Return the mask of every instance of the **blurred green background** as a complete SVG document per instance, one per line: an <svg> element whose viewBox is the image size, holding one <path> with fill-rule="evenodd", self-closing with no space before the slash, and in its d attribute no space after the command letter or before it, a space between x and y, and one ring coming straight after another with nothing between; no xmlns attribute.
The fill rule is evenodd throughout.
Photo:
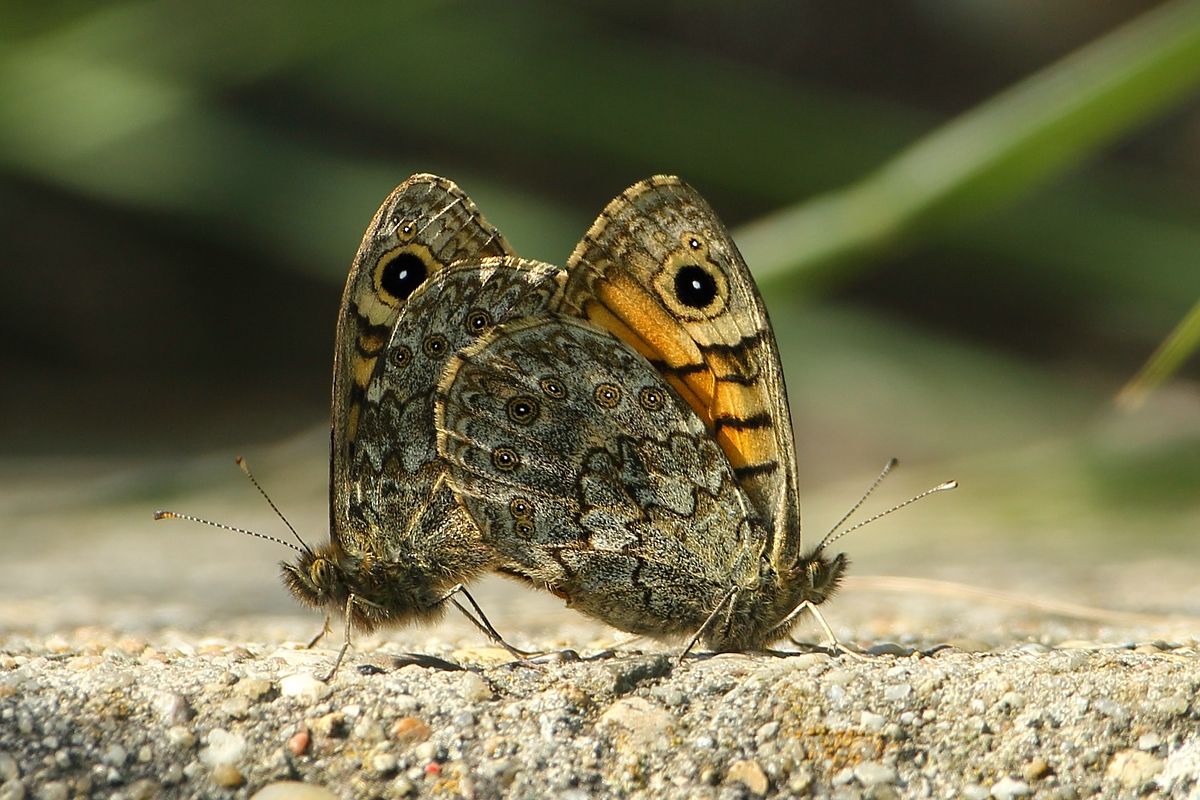
<svg viewBox="0 0 1200 800"><path fill-rule="evenodd" d="M416 170L453 178L522 255L562 263L603 204L629 184L654 173L676 173L698 188L732 229L762 287L780 339L798 436L809 538L839 517L892 455L906 467L882 489L881 506L954 476L963 486L843 539L861 571L934 577L1133 610L1200 615L1200 393L1189 365L1136 412L1116 412L1111 399L1200 296L1200 3L1135 0L810 0L324 2L260 0L119 3L55 0L0 4L0 534L8 555L0 571L0 599L108 602L121 597L201 610L171 620L289 608L269 566L281 553L241 537L149 525L148 512L161 505L272 531L278 526L228 464L239 453L312 539L324 536L325 450L333 333L342 282L364 228L386 193Z"/></svg>

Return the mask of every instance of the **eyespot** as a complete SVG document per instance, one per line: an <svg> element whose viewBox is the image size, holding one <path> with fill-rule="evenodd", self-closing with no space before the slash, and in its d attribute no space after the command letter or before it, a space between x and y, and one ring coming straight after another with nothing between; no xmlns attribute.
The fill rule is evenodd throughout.
<svg viewBox="0 0 1200 800"><path fill-rule="evenodd" d="M539 411L539 405L533 398L522 396L516 396L509 400L506 407L509 418L515 423L522 424L529 424L537 418Z"/></svg>
<svg viewBox="0 0 1200 800"><path fill-rule="evenodd" d="M702 243L695 237L690 237L688 241L689 247L694 250L700 250L702 247Z"/></svg>
<svg viewBox="0 0 1200 800"><path fill-rule="evenodd" d="M517 535L523 538L530 538L534 532L534 526L532 522L527 519L520 519L515 524L514 529Z"/></svg>
<svg viewBox="0 0 1200 800"><path fill-rule="evenodd" d="M594 398L597 404L603 407L610 408L614 408L619 404L621 397L621 391L619 387L613 384L605 383L597 386L594 393Z"/></svg>
<svg viewBox="0 0 1200 800"><path fill-rule="evenodd" d="M718 292L717 283L710 273L697 265L689 264L679 268L675 275L674 284L675 295L679 302L692 308L703 309L710 305L717 296Z"/></svg>
<svg viewBox="0 0 1200 800"><path fill-rule="evenodd" d="M444 355L448 351L449 347L448 343L445 337L439 334L435 334L427 337L423 343L423 350L426 356L430 358L438 358Z"/></svg>
<svg viewBox="0 0 1200 800"><path fill-rule="evenodd" d="M516 469L520 462L518 454L510 447L502 446L497 448L493 451L492 458L493 464L495 468L503 472L510 472Z"/></svg>
<svg viewBox="0 0 1200 800"><path fill-rule="evenodd" d="M642 406L648 410L653 411L661 410L665 404L665 397L662 391L654 387L646 387L641 390L639 394L639 400Z"/></svg>
<svg viewBox="0 0 1200 800"><path fill-rule="evenodd" d="M566 392L561 382L554 378L547 378L540 381L540 386L543 392L548 396L555 399L564 399L566 396Z"/></svg>
<svg viewBox="0 0 1200 800"><path fill-rule="evenodd" d="M382 266L378 273L379 288L398 300L405 300L426 280L428 273L426 266L419 256L411 252L400 252Z"/></svg>
<svg viewBox="0 0 1200 800"><path fill-rule="evenodd" d="M531 517L532 513L532 505L528 500L522 497L517 497L510 501L509 508L510 514L516 519L527 519Z"/></svg>
<svg viewBox="0 0 1200 800"><path fill-rule="evenodd" d="M406 367L412 361L412 354L410 349L406 346L401 345L389 351L387 356L390 364L395 367L400 368Z"/></svg>
<svg viewBox="0 0 1200 800"><path fill-rule="evenodd" d="M466 325L468 332L477 335L482 333L492 326L492 318L490 314L483 310L473 310L466 316Z"/></svg>

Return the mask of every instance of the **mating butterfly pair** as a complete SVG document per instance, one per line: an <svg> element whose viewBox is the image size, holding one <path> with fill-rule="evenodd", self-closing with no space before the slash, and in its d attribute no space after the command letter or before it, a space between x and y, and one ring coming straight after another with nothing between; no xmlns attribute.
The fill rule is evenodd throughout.
<svg viewBox="0 0 1200 800"><path fill-rule="evenodd" d="M625 631L658 636L693 635L715 651L757 649L785 635L801 613L830 597L848 564L844 555L824 556L825 540L808 554L801 551L795 450L782 370L772 329L756 286L726 229L697 192L676 178L659 176L634 185L608 205L562 268L520 259L451 181L419 173L397 188L378 211L356 255L342 300L335 352L330 483L330 542L282 568L287 585L304 604L346 615L348 631L434 618L464 585L487 570L501 571L564 598L570 606Z"/></svg>

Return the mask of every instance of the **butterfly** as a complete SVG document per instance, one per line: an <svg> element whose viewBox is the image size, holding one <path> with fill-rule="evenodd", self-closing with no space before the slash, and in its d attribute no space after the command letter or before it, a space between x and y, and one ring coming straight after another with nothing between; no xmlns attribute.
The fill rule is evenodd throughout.
<svg viewBox="0 0 1200 800"><path fill-rule="evenodd" d="M569 259L562 299L547 316L503 324L452 358L437 393L438 450L450 466L450 480L484 539L509 562L502 567L566 599L568 605L623 630L656 636L693 635L717 651L757 649L786 635L801 614L831 597L849 564L846 555L825 556L825 543L802 553L794 440L779 354L763 301L745 263L725 228L699 193L675 177L657 176L629 188L606 207Z"/></svg>
<svg viewBox="0 0 1200 800"><path fill-rule="evenodd" d="M450 599L497 560L451 490L437 452L433 427L433 393L446 362L458 351L509 317L541 312L561 290L561 269L515 258L508 244L450 180L418 173L395 190L378 211L364 237L347 280L336 332L330 456L330 539L323 547L304 548L297 562L282 564L283 581L302 604L346 617L346 644L352 627L369 632L380 626L436 619ZM468 594L486 633L503 643Z"/></svg>

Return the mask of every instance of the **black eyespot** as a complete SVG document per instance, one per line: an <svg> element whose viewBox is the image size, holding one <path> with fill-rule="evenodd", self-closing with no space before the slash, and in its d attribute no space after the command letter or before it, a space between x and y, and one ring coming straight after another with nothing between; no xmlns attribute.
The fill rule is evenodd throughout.
<svg viewBox="0 0 1200 800"><path fill-rule="evenodd" d="M642 389L639 395L639 400L642 406L648 410L655 411L662 409L665 403L665 398L663 394L659 389L652 387L647 387Z"/></svg>
<svg viewBox="0 0 1200 800"><path fill-rule="evenodd" d="M711 274L697 265L685 265L676 272L675 279L675 293L678 300L685 305L699 309L705 308L713 302L717 295L717 283Z"/></svg>
<svg viewBox="0 0 1200 800"><path fill-rule="evenodd" d="M501 446L494 450L492 456L493 464L496 469L505 472L510 472L516 469L520 462L519 456L512 448Z"/></svg>
<svg viewBox="0 0 1200 800"><path fill-rule="evenodd" d="M482 333L492 325L492 318L490 314L483 310L473 310L466 316L466 325L469 332L476 335Z"/></svg>
<svg viewBox="0 0 1200 800"><path fill-rule="evenodd" d="M395 367L402 368L411 363L412 355L411 350L406 346L402 345L389 351L388 356L389 362Z"/></svg>
<svg viewBox="0 0 1200 800"><path fill-rule="evenodd" d="M434 358L438 358L445 354L448 350L449 346L445 337L439 334L435 334L426 338L423 343L423 350L427 357Z"/></svg>
<svg viewBox="0 0 1200 800"><path fill-rule="evenodd" d="M509 509L512 516L517 519L525 519L530 517L532 513L532 506L530 502L524 498L517 497L510 501Z"/></svg>
<svg viewBox="0 0 1200 800"><path fill-rule="evenodd" d="M539 411L539 405L535 400L529 397L521 396L517 396L508 401L506 408L509 417L514 423L523 424L528 424L534 421L538 415Z"/></svg>
<svg viewBox="0 0 1200 800"><path fill-rule="evenodd" d="M700 241L695 237L690 238L688 243L692 250L700 250L702 245Z"/></svg>
<svg viewBox="0 0 1200 800"><path fill-rule="evenodd" d="M559 381L553 378L549 378L541 380L540 385L544 393L548 396L555 399L563 399L567 396L565 389Z"/></svg>
<svg viewBox="0 0 1200 800"><path fill-rule="evenodd" d="M605 384L598 385L594 393L594 398L597 404L607 408L614 408L619 404L621 397L621 392L620 388L613 384Z"/></svg>
<svg viewBox="0 0 1200 800"><path fill-rule="evenodd" d="M523 538L528 538L532 536L534 532L534 525L526 519L518 520L515 526L515 531L517 535Z"/></svg>
<svg viewBox="0 0 1200 800"><path fill-rule="evenodd" d="M386 292L399 300L405 300L426 280L428 272L424 263L417 255L410 252L400 252L392 260L383 266L380 276L380 287Z"/></svg>

